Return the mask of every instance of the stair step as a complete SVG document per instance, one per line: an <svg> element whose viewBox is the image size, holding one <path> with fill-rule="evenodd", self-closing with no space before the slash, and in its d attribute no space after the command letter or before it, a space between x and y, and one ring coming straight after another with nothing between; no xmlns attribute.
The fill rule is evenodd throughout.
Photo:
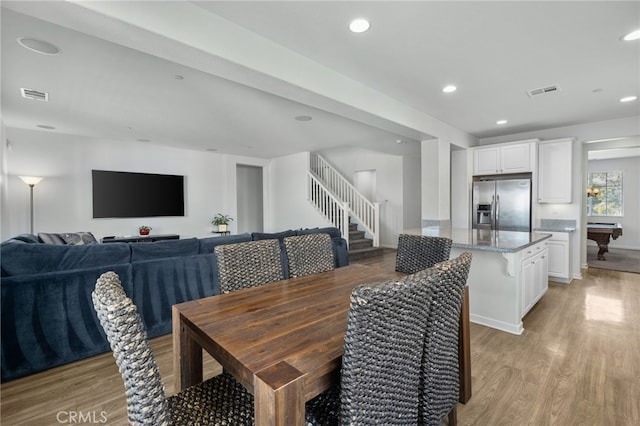
<svg viewBox="0 0 640 426"><path fill-rule="evenodd" d="M372 247L373 241L370 239L364 238L366 239L360 239L350 240L349 243L349 250L363 249L364 248Z"/></svg>
<svg viewBox="0 0 640 426"><path fill-rule="evenodd" d="M364 239L365 232L363 231L349 231L349 240L355 240Z"/></svg>
<svg viewBox="0 0 640 426"><path fill-rule="evenodd" d="M358 225L355 223L349 223L349 231L355 231L359 230L357 228Z"/></svg>
<svg viewBox="0 0 640 426"><path fill-rule="evenodd" d="M352 250L349 250L349 260L352 261L371 257L378 256L383 254L383 248L379 247L370 247L368 248Z"/></svg>

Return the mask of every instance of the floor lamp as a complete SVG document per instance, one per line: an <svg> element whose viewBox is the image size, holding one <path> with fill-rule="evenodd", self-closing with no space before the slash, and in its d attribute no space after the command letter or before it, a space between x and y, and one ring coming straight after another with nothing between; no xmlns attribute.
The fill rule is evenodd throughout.
<svg viewBox="0 0 640 426"><path fill-rule="evenodd" d="M30 187L30 233L33 234L34 232L34 219L33 198L33 190L34 186L40 182L44 177L23 176L19 176L20 179Z"/></svg>

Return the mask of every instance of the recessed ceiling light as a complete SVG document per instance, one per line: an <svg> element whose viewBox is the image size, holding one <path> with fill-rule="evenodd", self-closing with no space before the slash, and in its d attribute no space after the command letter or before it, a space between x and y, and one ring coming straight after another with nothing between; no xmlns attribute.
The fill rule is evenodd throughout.
<svg viewBox="0 0 640 426"><path fill-rule="evenodd" d="M369 21L363 18L357 18L359 19L355 19L350 22L349 27L350 31L351 31L355 33L361 33L366 31L370 28L370 24Z"/></svg>
<svg viewBox="0 0 640 426"><path fill-rule="evenodd" d="M640 29L639 29L629 33L622 37L622 40L627 41L632 41L640 39Z"/></svg>
<svg viewBox="0 0 640 426"><path fill-rule="evenodd" d="M627 96L629 97L624 97L620 99L620 102L628 102L633 101L637 99L637 96Z"/></svg>
<svg viewBox="0 0 640 426"><path fill-rule="evenodd" d="M400 139L397 139L396 142L397 144L401 144L405 142L404 141Z"/></svg>
<svg viewBox="0 0 640 426"><path fill-rule="evenodd" d="M603 91L603 89L601 88L596 88L592 90L592 93L598 93Z"/></svg>
<svg viewBox="0 0 640 426"><path fill-rule="evenodd" d="M445 93L451 93L456 91L457 89L457 87L453 85L447 85L441 90Z"/></svg>
<svg viewBox="0 0 640 426"><path fill-rule="evenodd" d="M174 75L174 78L177 80L183 80L184 78L184 76L180 75Z"/></svg>
<svg viewBox="0 0 640 426"><path fill-rule="evenodd" d="M150 142L150 140L148 139L143 138L140 138L136 139L137 141L142 142Z"/></svg>
<svg viewBox="0 0 640 426"><path fill-rule="evenodd" d="M22 46L27 49L37 53L49 55L56 55L60 53L60 49L56 46L48 42L36 39L26 38L21 37L16 40Z"/></svg>
<svg viewBox="0 0 640 426"><path fill-rule="evenodd" d="M507 120L506 120L502 119L504 120L499 120L495 123L498 125L502 125L507 124Z"/></svg>
<svg viewBox="0 0 640 426"><path fill-rule="evenodd" d="M300 115L293 118L297 121L311 121L312 119L312 117L307 115Z"/></svg>
<svg viewBox="0 0 640 426"><path fill-rule="evenodd" d="M207 148L206 151L211 152L215 152L218 150L214 148Z"/></svg>
<svg viewBox="0 0 640 426"><path fill-rule="evenodd" d="M36 127L49 130L53 130L56 128L53 126L40 124L39 123Z"/></svg>

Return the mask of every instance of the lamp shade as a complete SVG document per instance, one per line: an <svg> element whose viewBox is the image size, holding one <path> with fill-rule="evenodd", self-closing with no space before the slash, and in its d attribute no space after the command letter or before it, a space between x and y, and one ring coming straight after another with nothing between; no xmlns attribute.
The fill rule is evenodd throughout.
<svg viewBox="0 0 640 426"><path fill-rule="evenodd" d="M30 185L34 185L38 184L42 179L43 181L43 177L25 176L19 176L19 177L25 184Z"/></svg>

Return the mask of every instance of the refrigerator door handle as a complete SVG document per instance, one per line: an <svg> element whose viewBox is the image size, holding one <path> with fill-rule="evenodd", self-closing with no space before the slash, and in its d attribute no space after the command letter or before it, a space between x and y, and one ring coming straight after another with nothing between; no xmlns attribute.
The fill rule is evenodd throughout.
<svg viewBox="0 0 640 426"><path fill-rule="evenodd" d="M495 223L495 229L497 230L499 229L499 225L500 205L500 199L499 195L496 195L496 204Z"/></svg>
<svg viewBox="0 0 640 426"><path fill-rule="evenodd" d="M496 214L495 199L495 195L492 195L491 202L491 210L490 227L492 230L496 229Z"/></svg>

